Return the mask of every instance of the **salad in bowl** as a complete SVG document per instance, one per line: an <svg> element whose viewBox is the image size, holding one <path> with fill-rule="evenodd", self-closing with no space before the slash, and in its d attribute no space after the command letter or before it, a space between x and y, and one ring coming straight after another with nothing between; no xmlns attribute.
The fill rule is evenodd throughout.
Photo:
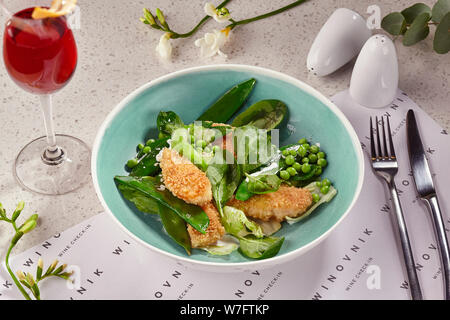
<svg viewBox="0 0 450 320"><path fill-rule="evenodd" d="M310 216L319 206L332 200L338 192L326 175L327 161L332 161L320 147L320 142L301 137L294 143L280 147L278 127L283 124L289 113L289 108L284 102L276 99L259 100L228 123L231 118L245 103L257 82L252 78L236 85L230 89L192 123L185 123L177 113L171 110L159 111L156 122L157 132L149 139L138 144L136 156L126 162L128 175L116 175L114 179L123 197L134 204L140 212L156 215L154 223L161 223L167 235L190 255L193 250L203 250L213 256L229 255L235 251L250 259L267 259L277 255L286 238L276 234L286 224L294 224Z"/></svg>

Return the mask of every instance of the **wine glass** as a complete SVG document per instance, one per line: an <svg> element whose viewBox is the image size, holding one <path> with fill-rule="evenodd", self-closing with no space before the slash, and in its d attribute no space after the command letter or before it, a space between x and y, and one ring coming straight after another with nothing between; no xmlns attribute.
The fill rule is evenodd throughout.
<svg viewBox="0 0 450 320"><path fill-rule="evenodd" d="M46 132L46 136L40 137L27 144L20 152L16 158L14 165L14 176L21 186L36 193L52 195L65 194L75 190L80 187L86 182L90 172L90 151L88 146L82 141L74 137L62 134L55 134L54 124L52 116L52 94L64 87L72 77L77 65L77 49L74 37L69 25L67 16L35 20L30 17L35 7L49 7L51 1L21 0L0 0L0 4L7 19L3 39L3 56L6 69L13 81L19 86L26 91L39 96L41 104Z"/></svg>

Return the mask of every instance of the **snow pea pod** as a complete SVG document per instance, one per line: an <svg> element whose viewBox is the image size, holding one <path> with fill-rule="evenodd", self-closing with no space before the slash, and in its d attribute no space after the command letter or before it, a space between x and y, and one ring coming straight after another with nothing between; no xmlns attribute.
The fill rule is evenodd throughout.
<svg viewBox="0 0 450 320"><path fill-rule="evenodd" d="M159 210L159 214L161 218L161 221L166 231L173 240L184 248L189 255L191 254L191 245L190 238L189 234L187 230L185 221L176 214L171 210L164 206L158 203Z"/></svg>
<svg viewBox="0 0 450 320"><path fill-rule="evenodd" d="M204 234L209 225L209 219L205 212L201 208L201 207L189 204L180 199L176 198L171 192L164 188L160 188L162 183L158 177L143 177L121 176L115 176L115 181L119 184L121 184L140 192L144 195L156 201L160 205L164 206L176 214L182 219L192 226L195 229Z"/></svg>
<svg viewBox="0 0 450 320"><path fill-rule="evenodd" d="M132 176L142 177L143 176L153 176L160 172L160 167L156 165L157 163L156 157L162 148L169 146L167 141L170 137L166 137L157 140L149 144L151 151L143 156L139 161L137 165L133 168L130 174Z"/></svg>
<svg viewBox="0 0 450 320"><path fill-rule="evenodd" d="M252 78L248 80L236 85L228 91L207 110L196 120L201 121L211 121L215 123L226 123L245 102L255 86L256 80Z"/></svg>

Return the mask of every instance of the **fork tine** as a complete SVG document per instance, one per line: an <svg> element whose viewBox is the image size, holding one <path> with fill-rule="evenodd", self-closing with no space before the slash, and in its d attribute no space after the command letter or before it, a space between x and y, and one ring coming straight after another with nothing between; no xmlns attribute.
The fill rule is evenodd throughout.
<svg viewBox="0 0 450 320"><path fill-rule="evenodd" d="M395 159L396 157L395 153L394 146L392 138L391 128L390 127L389 117L387 117L387 128L389 141L390 149L390 157L391 159Z"/></svg>
<svg viewBox="0 0 450 320"><path fill-rule="evenodd" d="M376 160L377 155L375 149L375 145L373 131L374 131L372 121L372 117L370 117L370 140L371 154L371 158L372 160Z"/></svg>
<svg viewBox="0 0 450 320"><path fill-rule="evenodd" d="M384 158L387 159L389 158L389 155L387 147L387 143L385 129L384 117L382 116L381 118L382 122L383 138L383 144L384 154Z"/></svg>
<svg viewBox="0 0 450 320"><path fill-rule="evenodd" d="M378 123L378 119L376 115L375 119L376 125L377 147L378 159L382 158L383 156L381 148L380 137L380 132Z"/></svg>

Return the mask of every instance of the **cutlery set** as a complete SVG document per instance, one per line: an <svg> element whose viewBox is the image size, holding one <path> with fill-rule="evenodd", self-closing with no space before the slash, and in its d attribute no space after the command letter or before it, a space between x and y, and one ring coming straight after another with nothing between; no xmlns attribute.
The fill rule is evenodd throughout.
<svg viewBox="0 0 450 320"><path fill-rule="evenodd" d="M370 119L370 136L371 162L373 171L385 181L388 187L393 207L393 222L396 228L400 242L407 274L412 300L422 300L423 296L417 274L416 267L405 220L395 183L394 178L399 168L395 152L389 121L389 117L382 117L380 121L376 116L374 126L372 116ZM427 203L430 211L438 246L437 246L440 256L444 287L444 296L446 300L450 300L450 261L449 248L442 216L430 169L426 157L415 116L413 110L408 110L406 119L407 139L408 150L412 174L414 179L418 196Z"/></svg>

